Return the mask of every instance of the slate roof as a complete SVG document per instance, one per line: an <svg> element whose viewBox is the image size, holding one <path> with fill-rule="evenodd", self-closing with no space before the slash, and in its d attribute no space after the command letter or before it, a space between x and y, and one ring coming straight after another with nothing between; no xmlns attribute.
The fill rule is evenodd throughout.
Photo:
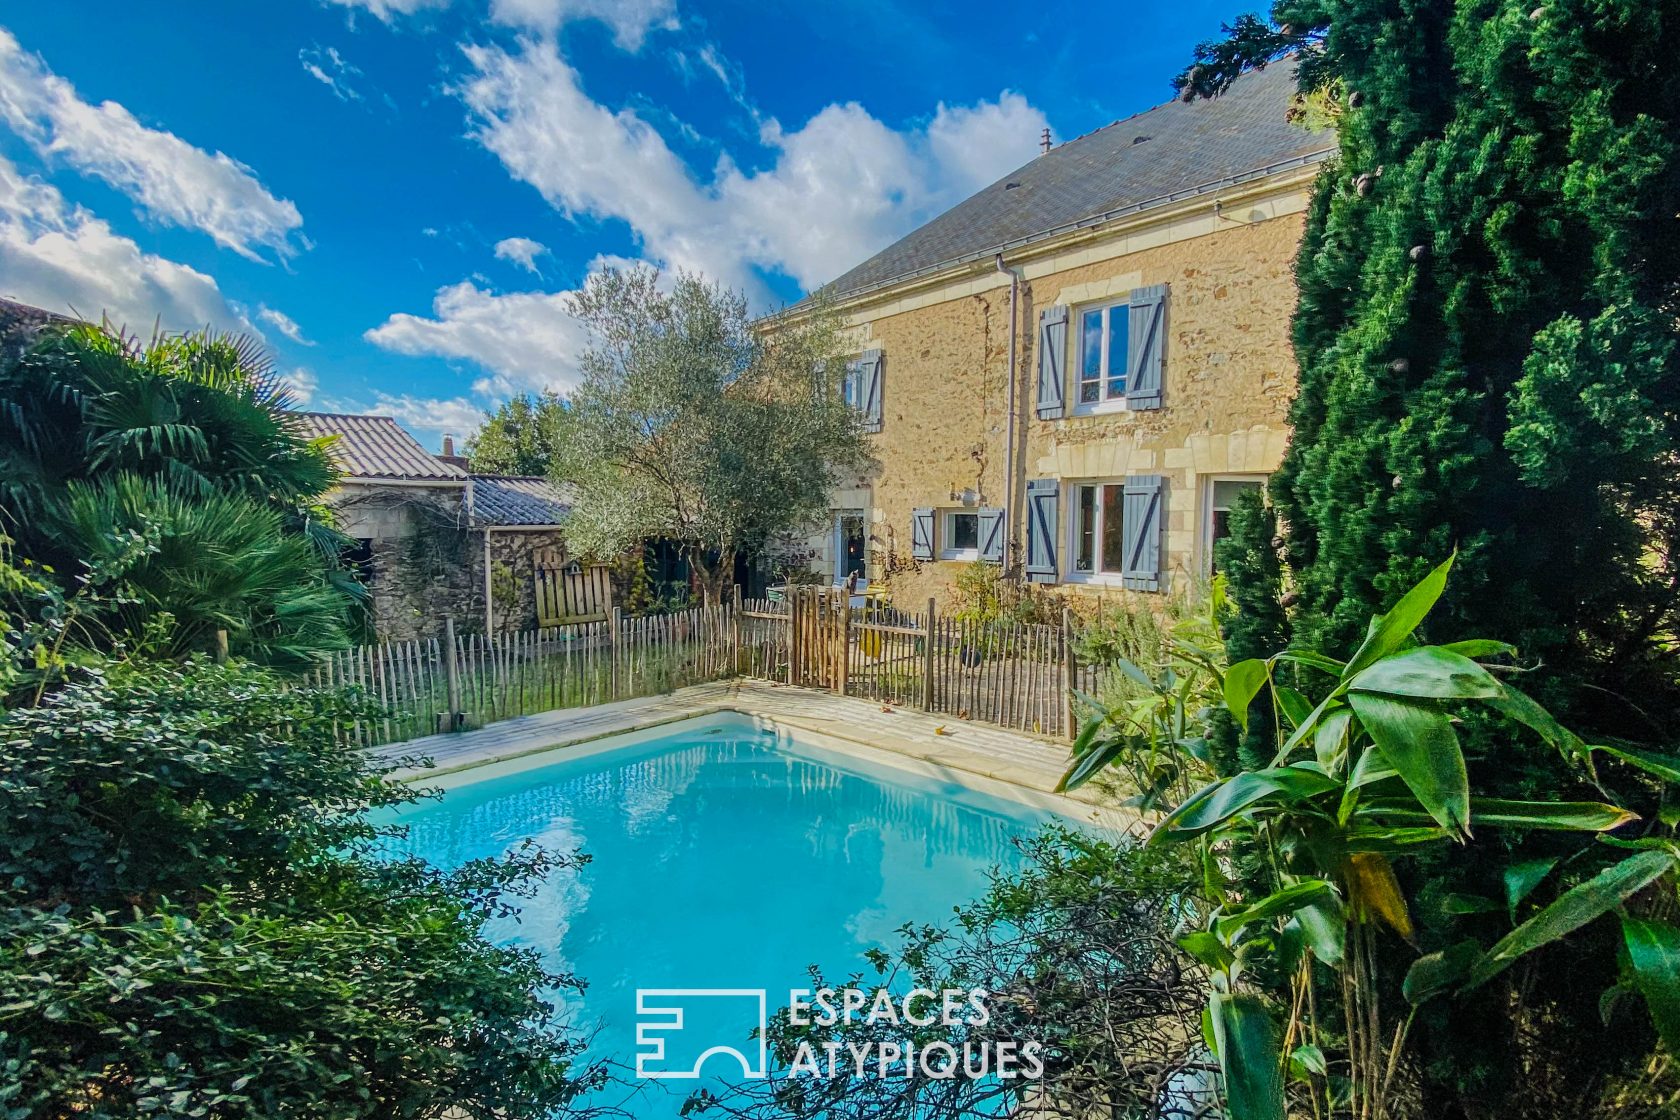
<svg viewBox="0 0 1680 1120"><path fill-rule="evenodd" d="M573 496L568 490L541 477L525 476L473 475L470 480L472 523L476 526L555 526L561 524L572 508Z"/></svg>
<svg viewBox="0 0 1680 1120"><path fill-rule="evenodd" d="M335 461L346 475L359 478L416 481L466 481L467 471L429 453L391 417L295 411L294 417L307 437L338 436L329 449Z"/></svg>
<svg viewBox="0 0 1680 1120"><path fill-rule="evenodd" d="M1213 100L1171 101L1053 148L840 276L827 290L832 296L843 297L973 260L989 260L994 254L1086 225L1091 225L1326 158L1336 147L1333 132L1310 132L1284 119L1296 89L1294 64L1286 60L1238 79L1225 94Z"/></svg>

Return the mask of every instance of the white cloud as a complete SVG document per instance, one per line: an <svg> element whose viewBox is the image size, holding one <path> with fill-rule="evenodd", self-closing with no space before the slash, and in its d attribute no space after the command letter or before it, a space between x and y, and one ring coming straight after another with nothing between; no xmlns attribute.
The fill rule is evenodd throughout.
<svg viewBox="0 0 1680 1120"><path fill-rule="evenodd" d="M293 342L303 346L315 346L314 342L305 337L300 326L283 312L260 304L257 316L259 320L272 326L282 335Z"/></svg>
<svg viewBox="0 0 1680 1120"><path fill-rule="evenodd" d="M464 47L473 73L456 91L475 121L471 136L499 158L512 176L535 187L554 207L569 216L622 220L632 228L649 259L702 273L759 296L758 270L788 275L808 289L831 279L927 219L1032 158L1046 117L1018 94L1006 91L995 101L960 107L939 106L925 127L895 131L855 103L828 106L799 129L788 130L772 119L761 125L761 141L776 155L770 168L746 171L725 156L707 183L697 179L652 125L629 109L613 110L591 99L553 43L532 41L511 52L495 46Z"/></svg>
<svg viewBox="0 0 1680 1120"><path fill-rule="evenodd" d="M45 158L55 158L128 194L151 217L166 224L201 230L222 246L256 261L264 248L283 256L292 253L291 234L303 224L296 206L271 194L247 167L221 152L209 153L168 132L143 126L127 108L111 100L95 105L83 100L69 82L52 73L40 57L24 51L14 36L0 28L0 118Z"/></svg>
<svg viewBox="0 0 1680 1120"><path fill-rule="evenodd" d="M328 2L354 10L366 10L384 22L390 23L399 16L413 15L422 10L446 7L451 0L328 0Z"/></svg>
<svg viewBox="0 0 1680 1120"><path fill-rule="evenodd" d="M477 430L485 420L485 409L462 397L444 399L415 397L408 395L395 396L381 393L367 412L391 416L415 433L436 436L447 434L464 437Z"/></svg>
<svg viewBox="0 0 1680 1120"><path fill-rule="evenodd" d="M533 274L541 274L536 264L536 258L549 252L546 246L530 238L515 236L498 241L493 248L496 258L517 264Z"/></svg>
<svg viewBox="0 0 1680 1120"><path fill-rule="evenodd" d="M551 36L565 23L576 20L596 19L609 25L619 48L632 52L640 50L648 33L655 29L673 30L678 27L673 0L491 0L490 14L493 21L504 25L536 31Z"/></svg>
<svg viewBox="0 0 1680 1120"><path fill-rule="evenodd" d="M565 307L569 292L495 294L466 281L439 290L434 299L431 318L403 313L395 314L363 335L367 340L386 349L403 354L437 356L474 362L492 375L474 386L480 392L502 395L517 389L570 388L577 380L577 358L587 344L587 332Z"/></svg>
<svg viewBox="0 0 1680 1120"><path fill-rule="evenodd" d="M167 330L193 329L209 325L224 329L251 330L251 323L227 302L213 278L190 267L143 251L133 241L114 233L108 224L82 208L70 207L57 188L24 174L0 156L0 296L63 313L73 313L95 321L106 315L117 325L147 335L155 323Z"/></svg>
<svg viewBox="0 0 1680 1120"><path fill-rule="evenodd" d="M504 26L537 33L552 38L563 24L574 21L599 20L612 30L615 42L621 49L632 52L640 50L652 30L674 30L679 27L674 0L490 0L489 15L491 22ZM387 24L423 11L448 7L452 0L329 0L329 2L353 10L365 10Z"/></svg>
<svg viewBox="0 0 1680 1120"><path fill-rule="evenodd" d="M347 60L336 47L316 45L299 50L299 63L307 74L330 89L339 100L352 103L361 103L367 100L362 88L369 85L362 70ZM389 95L382 95L382 100L390 105Z"/></svg>
<svg viewBox="0 0 1680 1120"><path fill-rule="evenodd" d="M281 380L289 389L294 407L304 407L311 403L319 386L319 379L314 373L304 367L298 367L291 372L282 376Z"/></svg>

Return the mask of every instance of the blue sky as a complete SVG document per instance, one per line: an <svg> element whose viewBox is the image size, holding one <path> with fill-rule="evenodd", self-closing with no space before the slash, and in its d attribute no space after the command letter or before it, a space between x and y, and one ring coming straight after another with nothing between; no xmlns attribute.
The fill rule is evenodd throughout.
<svg viewBox="0 0 1680 1120"><path fill-rule="evenodd" d="M1185 0L1164 6L1069 3L603 0L196 0L10 4L0 15L0 295L96 318L101 312L139 332L204 324L259 333L312 407L395 414L427 442L469 431L481 410L512 393L569 384L584 340L563 304L593 266L637 260L701 271L744 290L766 310L831 277L1035 155L1041 127L1065 140L1165 100L1192 47L1245 8L1231 0Z"/></svg>

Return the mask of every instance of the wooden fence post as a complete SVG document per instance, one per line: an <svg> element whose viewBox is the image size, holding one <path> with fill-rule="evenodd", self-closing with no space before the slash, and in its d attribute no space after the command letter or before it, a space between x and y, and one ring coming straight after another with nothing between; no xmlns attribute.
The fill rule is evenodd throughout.
<svg viewBox="0 0 1680 1120"><path fill-rule="evenodd" d="M444 621L444 645L443 654L445 661L447 711L444 730L452 732L458 730L462 723L461 700L461 686L456 631L453 617L447 617Z"/></svg>
<svg viewBox="0 0 1680 1120"><path fill-rule="evenodd" d="M1067 736L1071 740L1078 736L1075 702L1075 692L1077 676L1077 666L1074 645L1074 628L1071 608L1064 606L1063 620L1064 702L1064 714Z"/></svg>
<svg viewBox="0 0 1680 1120"><path fill-rule="evenodd" d="M730 634L730 662L727 675L734 676L740 672L741 652L742 614L744 603L741 584L735 584L733 588L732 601L732 612Z"/></svg>
<svg viewBox="0 0 1680 1120"><path fill-rule="evenodd" d="M788 590L788 663L787 684L792 685L799 683L799 673L798 666L801 654L800 645L800 608L803 597L803 589L791 586Z"/></svg>
<svg viewBox="0 0 1680 1120"><path fill-rule="evenodd" d="M846 589L835 594L841 613L837 629L839 636L837 656L837 677L834 690L841 696L847 695L850 666L851 622L850 590Z"/></svg>
<svg viewBox="0 0 1680 1120"><path fill-rule="evenodd" d="M611 699L615 701L619 699L620 665L620 649L622 618L622 608L615 605L609 621L610 629L611 687Z"/></svg>
<svg viewBox="0 0 1680 1120"><path fill-rule="evenodd" d="M935 697L934 692L936 653L936 598L930 597L928 601L926 620L926 637L924 643L923 687L922 706L924 712L934 712Z"/></svg>

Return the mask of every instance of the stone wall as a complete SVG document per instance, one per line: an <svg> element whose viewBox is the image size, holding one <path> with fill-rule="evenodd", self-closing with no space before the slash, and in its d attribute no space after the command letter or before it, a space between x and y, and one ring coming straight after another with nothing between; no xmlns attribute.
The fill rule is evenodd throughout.
<svg viewBox="0 0 1680 1120"><path fill-rule="evenodd" d="M368 584L375 633L383 640L406 640L441 636L444 619L453 615L462 630L482 629L482 579L475 583L474 549L468 533L461 528L463 489L352 484L335 491L331 499L342 531L351 537L369 541L370 556Z"/></svg>
<svg viewBox="0 0 1680 1120"><path fill-rule="evenodd" d="M1166 559L1169 589L1184 589L1207 570L1202 526L1209 476L1221 474L1265 475L1276 468L1285 446L1287 409L1296 380L1288 326L1296 298L1292 265L1303 227L1304 190L1295 185L1247 208L1201 213L1147 234L1092 238L1082 246L1028 263L1021 291L1017 368L1017 476L1006 503L1006 437L1008 417L1009 281L1004 275L974 273L939 290L879 299L852 315L859 345L885 351L883 430L871 438L881 467L866 498L871 520L870 577L887 582L896 601L919 604L930 596L946 598L961 562L911 560L911 509L958 507L951 495L975 490L980 506L1011 506L1011 563L1024 559L1024 490L1027 479L1117 479L1140 473L1168 476ZM1038 313L1045 307L1122 297L1134 287L1169 284L1163 408L1043 421L1035 418ZM1111 584L1069 585L1075 595L1155 600L1157 594L1123 591ZM1065 567L1068 503L1064 495L1058 538ZM857 494L836 495L835 507L859 505ZM1070 324L1069 365L1074 361L1075 325Z"/></svg>
<svg viewBox="0 0 1680 1120"><path fill-rule="evenodd" d="M490 578L493 626L499 632L527 630L537 627L535 572L538 562L564 564L566 556L563 537L559 530L497 529L489 534ZM476 531L472 534L474 554L471 573L481 592L477 595L478 615L474 623L474 632L483 630L484 536Z"/></svg>

